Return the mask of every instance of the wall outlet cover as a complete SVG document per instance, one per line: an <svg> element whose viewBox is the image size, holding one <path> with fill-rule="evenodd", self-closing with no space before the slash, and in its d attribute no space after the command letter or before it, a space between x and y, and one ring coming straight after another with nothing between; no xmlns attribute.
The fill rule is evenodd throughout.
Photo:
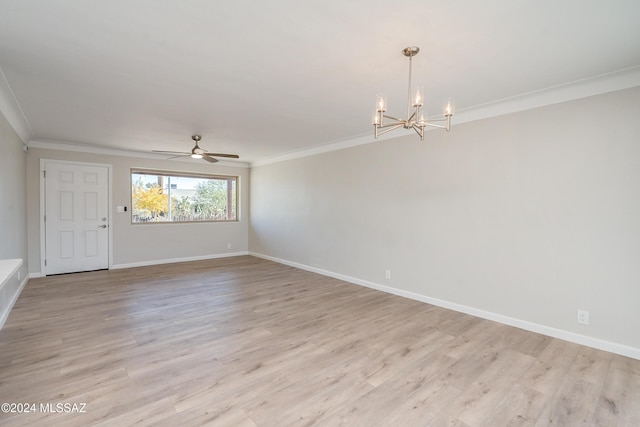
<svg viewBox="0 0 640 427"><path fill-rule="evenodd" d="M585 310L578 310L577 313L577 322L580 324L588 325L589 323L589 312Z"/></svg>

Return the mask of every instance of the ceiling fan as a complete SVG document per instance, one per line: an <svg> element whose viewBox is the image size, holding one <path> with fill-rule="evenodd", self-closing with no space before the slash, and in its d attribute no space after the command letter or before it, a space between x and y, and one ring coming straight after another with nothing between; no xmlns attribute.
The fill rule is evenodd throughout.
<svg viewBox="0 0 640 427"><path fill-rule="evenodd" d="M214 153L208 152L199 147L198 143L201 139L201 135L193 135L192 139L195 143L195 145L190 152L179 152L171 151L151 150L157 153L171 154L175 155L167 160L172 159L189 156L195 159L203 159L210 163L215 163L219 161L215 157L235 158L236 159L240 157L235 154Z"/></svg>

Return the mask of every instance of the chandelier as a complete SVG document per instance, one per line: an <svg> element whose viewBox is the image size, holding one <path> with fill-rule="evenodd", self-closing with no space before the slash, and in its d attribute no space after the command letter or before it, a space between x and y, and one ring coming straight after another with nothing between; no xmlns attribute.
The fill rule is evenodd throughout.
<svg viewBox="0 0 640 427"><path fill-rule="evenodd" d="M407 104L407 119L402 119L385 114L387 105L384 95L377 94L376 105L372 121L374 128L376 138L386 133L401 127L407 129L414 129L422 141L424 138L424 131L426 127L431 127L444 129L450 132L451 119L455 111L455 105L450 98L446 103L443 110L444 119L432 120L427 120L426 114L422 109L424 101L424 92L423 88L417 88L412 101L411 94L412 58L417 55L420 47L412 46L403 49L402 53L409 58L408 99ZM388 118L390 122L384 122Z"/></svg>

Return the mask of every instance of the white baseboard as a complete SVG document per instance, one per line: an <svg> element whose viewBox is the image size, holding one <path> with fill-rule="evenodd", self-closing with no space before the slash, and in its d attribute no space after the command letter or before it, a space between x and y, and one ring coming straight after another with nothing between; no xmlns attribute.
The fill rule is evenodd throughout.
<svg viewBox="0 0 640 427"><path fill-rule="evenodd" d="M115 264L111 265L109 269L123 269L137 267L157 265L184 262L203 260L239 256L248 255L249 251L241 251L243 252L238 252L219 254L212 254L201 256L166 259L145 261L133 263ZM46 275L39 272L29 273L29 278L37 278L46 277Z"/></svg>
<svg viewBox="0 0 640 427"><path fill-rule="evenodd" d="M238 252L218 254L213 254L201 256L189 257L167 259L146 261L139 262L133 263L119 264L115 264L110 267L110 269L123 269L136 267L147 266L184 262L204 260L240 256L247 255L250 253L247 251L241 251L243 252Z"/></svg>
<svg viewBox="0 0 640 427"><path fill-rule="evenodd" d="M14 305L28 281L31 275L27 275L22 281L19 286L15 293L12 297L10 302L3 313L1 313L0 320L0 330L4 325L5 321L7 320L10 313Z"/></svg>
<svg viewBox="0 0 640 427"><path fill-rule="evenodd" d="M314 267L250 251L250 255L326 276L385 292L460 312L522 329L582 345L632 358L640 360L640 349L625 345L579 334L503 315L419 294L344 275Z"/></svg>

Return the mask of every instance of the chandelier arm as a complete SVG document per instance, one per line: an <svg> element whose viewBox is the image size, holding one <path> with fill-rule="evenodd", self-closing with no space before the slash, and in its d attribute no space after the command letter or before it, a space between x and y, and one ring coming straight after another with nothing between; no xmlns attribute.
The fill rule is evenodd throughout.
<svg viewBox="0 0 640 427"><path fill-rule="evenodd" d="M384 118L386 118L397 121L398 122L404 122L407 120L400 119L396 117L384 114Z"/></svg>
<svg viewBox="0 0 640 427"><path fill-rule="evenodd" d="M404 121L400 121L396 123L389 123L382 125L377 125L377 128L380 129L385 129L391 127L396 127L401 126L405 127L406 126L406 122Z"/></svg>
<svg viewBox="0 0 640 427"><path fill-rule="evenodd" d="M424 125L426 126L443 129L445 129L448 127L445 125L441 125L429 122L426 122Z"/></svg>
<svg viewBox="0 0 640 427"><path fill-rule="evenodd" d="M403 124L396 124L398 125L393 125L393 126L377 132L378 136L379 136L404 126Z"/></svg>
<svg viewBox="0 0 640 427"><path fill-rule="evenodd" d="M425 139L424 138L424 128L414 124L412 127L413 130L419 135L421 140Z"/></svg>

